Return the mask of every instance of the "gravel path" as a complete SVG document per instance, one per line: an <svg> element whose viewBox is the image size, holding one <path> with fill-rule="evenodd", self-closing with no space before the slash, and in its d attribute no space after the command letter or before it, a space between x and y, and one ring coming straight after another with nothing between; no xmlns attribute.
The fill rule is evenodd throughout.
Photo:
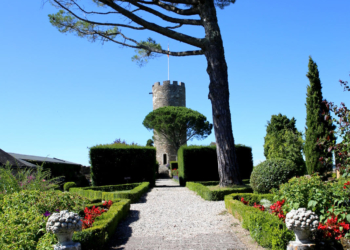
<svg viewBox="0 0 350 250"><path fill-rule="evenodd" d="M168 250L183 249L247 249L245 245L236 237L230 227L231 223L229 216L225 211L224 201L206 201L192 191L180 185L171 179L158 179L156 182L156 187L142 197L139 202L131 205L129 216L119 223L115 236L110 242L109 249L164 249Z"/></svg>

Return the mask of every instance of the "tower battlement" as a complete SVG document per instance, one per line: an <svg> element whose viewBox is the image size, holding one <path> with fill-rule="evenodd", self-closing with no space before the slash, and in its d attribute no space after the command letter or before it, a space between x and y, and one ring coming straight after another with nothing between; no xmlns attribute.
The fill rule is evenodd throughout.
<svg viewBox="0 0 350 250"><path fill-rule="evenodd" d="M173 81L172 84L170 80L166 80L168 81L163 81L163 85L162 86L160 82L156 82L153 86L152 84L152 90L154 87L165 86L174 86L185 87L185 83L183 82Z"/></svg>

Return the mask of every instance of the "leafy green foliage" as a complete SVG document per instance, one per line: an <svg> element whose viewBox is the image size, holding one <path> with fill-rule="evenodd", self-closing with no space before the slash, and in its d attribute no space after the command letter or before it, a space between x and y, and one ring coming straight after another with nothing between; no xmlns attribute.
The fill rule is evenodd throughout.
<svg viewBox="0 0 350 250"><path fill-rule="evenodd" d="M36 169L25 169L13 168L8 162L5 166L0 168L0 193L9 194L23 190L37 190L44 191L56 188L60 182L60 178L58 177L50 179L51 173L49 169L45 169L41 166L37 165Z"/></svg>
<svg viewBox="0 0 350 250"><path fill-rule="evenodd" d="M271 159L278 158L287 159L293 161L298 167L298 175L304 175L306 172L306 167L305 162L302 156L303 145L304 141L300 132L295 133L290 129L285 129L278 131L267 134L265 138L265 143L264 147L268 148L266 159Z"/></svg>
<svg viewBox="0 0 350 250"><path fill-rule="evenodd" d="M188 141L195 138L199 140L204 139L211 134L212 127L213 125L206 121L206 117L198 112L184 107L166 106L168 107L159 108L149 113L144 119L143 124L148 130L154 130L156 134L160 134L164 136L177 150Z"/></svg>
<svg viewBox="0 0 350 250"><path fill-rule="evenodd" d="M76 187L76 183L74 182L66 182L64 185L64 191L69 191L70 188L75 187Z"/></svg>
<svg viewBox="0 0 350 250"><path fill-rule="evenodd" d="M143 49L136 49L135 51L137 54L132 57L132 61L134 61L141 67L145 65L151 59L162 56L149 50ZM151 38L149 38L145 41L140 41L138 45L140 45L151 48L159 50L163 50L162 49L161 45Z"/></svg>
<svg viewBox="0 0 350 250"><path fill-rule="evenodd" d="M255 192L262 193L267 193L273 188L278 188L282 184L288 181L292 177L296 176L298 169L297 165L293 162L289 160L285 159L269 159L252 168L254 169L251 175L250 182L251 186Z"/></svg>
<svg viewBox="0 0 350 250"><path fill-rule="evenodd" d="M56 211L56 209L63 210L68 210L78 212L88 200L73 194L67 193L63 193L59 191L47 191L43 192L36 190L23 190L23 191L5 195L0 201L0 249L35 249L38 241L45 233L45 228L48 217L44 217L44 213L47 211L51 213Z"/></svg>
<svg viewBox="0 0 350 250"><path fill-rule="evenodd" d="M312 59L313 58L309 57L309 62L308 66L309 70L307 76L311 84L307 87L306 110L307 108L306 126L307 126L306 130L305 151L305 155L307 171L310 175L315 172L323 173L328 170L332 168L332 164L322 164L319 160L320 157L328 158L332 158L332 152L323 152L317 145L317 139L323 137L328 136L330 131L334 130L337 127L332 123L332 119L327 120L323 118L323 115L326 114L330 117L330 113L326 106L322 102L322 88L317 65ZM336 138L335 138L334 134L330 134L330 140L335 142ZM324 111L322 116L322 110Z"/></svg>
<svg viewBox="0 0 350 250"><path fill-rule="evenodd" d="M148 139L146 145L147 146L153 147L154 145L154 141L152 139Z"/></svg>
<svg viewBox="0 0 350 250"><path fill-rule="evenodd" d="M305 176L290 179L287 183L281 185L279 190L273 190L275 200L280 200L284 199L285 203L283 207L284 211L288 212L293 209L297 209L301 207L304 207L313 211L320 216L320 222L325 223L332 213L340 219L350 221L349 193L349 192L344 186L344 179L331 183L322 181L321 177L317 175L312 175L311 178Z"/></svg>
<svg viewBox="0 0 350 250"><path fill-rule="evenodd" d="M264 154L267 159L268 155L271 144L266 144L267 138L271 137L271 134L275 134L285 129L290 130L294 133L297 134L298 132L295 126L296 121L294 117L291 119L287 118L287 116L283 115L280 113L277 115L273 115L272 114L271 119L268 123L266 130L266 134L264 148Z"/></svg>
<svg viewBox="0 0 350 250"><path fill-rule="evenodd" d="M251 237L259 243L263 247L275 250L285 250L288 244L291 240L295 239L293 232L287 229L285 223L275 216L266 212L263 212L256 208L244 205L244 204L236 199L240 198L249 199L253 201L260 199L260 198L271 199L271 195L261 196L256 196L253 194L235 194L231 195L225 195L225 206L228 211L236 218L242 222L242 227L249 230Z"/></svg>

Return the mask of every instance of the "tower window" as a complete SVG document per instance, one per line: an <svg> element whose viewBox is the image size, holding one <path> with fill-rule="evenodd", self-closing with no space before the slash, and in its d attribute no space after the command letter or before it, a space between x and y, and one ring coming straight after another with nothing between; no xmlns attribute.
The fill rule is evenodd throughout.
<svg viewBox="0 0 350 250"><path fill-rule="evenodd" d="M167 155L165 154L163 154L163 165L166 165L167 163Z"/></svg>

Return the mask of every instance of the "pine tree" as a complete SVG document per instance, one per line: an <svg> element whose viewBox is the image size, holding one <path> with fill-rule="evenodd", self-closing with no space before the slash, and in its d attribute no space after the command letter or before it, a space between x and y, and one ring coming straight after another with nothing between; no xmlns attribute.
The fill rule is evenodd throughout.
<svg viewBox="0 0 350 250"><path fill-rule="evenodd" d="M321 174L328 170L329 170L333 167L330 165L325 165L319 162L319 158L323 156L324 157L332 157L332 152L324 152L316 146L317 138L323 137L329 134L330 131L334 131L336 127L332 122L332 120L329 111L326 107L322 102L322 88L317 65L310 56L308 65L309 71L306 76L307 76L311 84L307 87L306 110L307 112L305 134L305 144L304 148L306 164L308 174L311 174L315 172L319 172ZM330 119L326 120L323 118L322 114L326 114L329 115ZM332 133L329 139L335 141L336 137Z"/></svg>

